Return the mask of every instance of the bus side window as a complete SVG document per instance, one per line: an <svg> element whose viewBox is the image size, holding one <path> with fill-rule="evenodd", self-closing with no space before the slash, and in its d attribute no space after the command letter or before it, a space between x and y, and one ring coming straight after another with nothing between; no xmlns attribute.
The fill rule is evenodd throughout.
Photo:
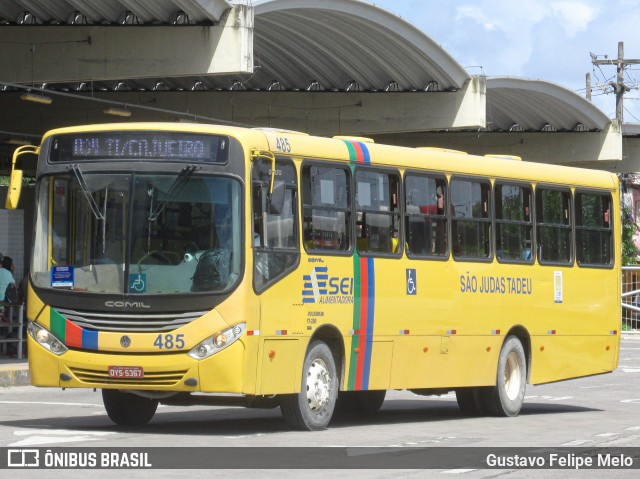
<svg viewBox="0 0 640 479"><path fill-rule="evenodd" d="M446 215L447 185L445 177L416 174L406 174L405 179L405 230L407 252L408 256L448 257L448 216Z"/></svg>
<svg viewBox="0 0 640 479"><path fill-rule="evenodd" d="M611 198L609 194L577 192L575 198L577 261L580 266L604 266L612 264L614 251L612 242L613 234L610 218L611 204Z"/></svg>
<svg viewBox="0 0 640 479"><path fill-rule="evenodd" d="M399 176L396 172L383 172L360 167L355 171L356 189L356 233L357 239L356 244L358 251L362 253L385 254L400 254L399 236L400 214L398 202Z"/></svg>
<svg viewBox="0 0 640 479"><path fill-rule="evenodd" d="M533 263L532 238L533 225L530 212L531 208L532 189L528 186L511 185L498 183L495 187L496 229L496 256L500 262L524 262Z"/></svg>
<svg viewBox="0 0 640 479"><path fill-rule="evenodd" d="M253 229L252 243L254 254L254 287L259 293L292 270L299 260L298 228L297 211L297 180L295 166L291 160L279 158L276 161L276 169L274 177L274 188L284 188L284 201L281 209L277 213L273 212L270 203L271 161L259 159L254 162L252 172L252 207Z"/></svg>
<svg viewBox="0 0 640 479"><path fill-rule="evenodd" d="M536 191L536 226L538 253L538 261L542 264L568 264L572 262L572 234L570 201L572 196L570 190L566 190L538 187Z"/></svg>
<svg viewBox="0 0 640 479"><path fill-rule="evenodd" d="M337 251L348 251L351 247L351 223L350 172L346 167L305 164L302 171L303 235L303 243L306 251L320 250L324 252Z"/></svg>
<svg viewBox="0 0 640 479"><path fill-rule="evenodd" d="M452 230L453 252L454 258L462 260L466 259L487 260L491 258L491 211L490 196L491 186L488 180L464 179L454 178L451 182Z"/></svg>

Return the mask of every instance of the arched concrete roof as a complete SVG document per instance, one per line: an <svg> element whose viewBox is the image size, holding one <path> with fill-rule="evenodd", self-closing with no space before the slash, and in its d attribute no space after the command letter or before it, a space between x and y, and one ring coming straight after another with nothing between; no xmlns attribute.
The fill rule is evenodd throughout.
<svg viewBox="0 0 640 479"><path fill-rule="evenodd" d="M254 3L254 73L242 75L197 76L96 81L94 87L100 90L154 90L160 82L165 90L214 89L218 90L373 91L459 90L470 78L466 71L445 51L423 32L400 17L372 4L357 0L265 0ZM487 79L487 126L489 130L506 131L514 129L528 131L555 130L604 130L610 121L606 115L585 99L565 88L546 81L506 77L496 77ZM231 3L224 0L112 0L3 0L0 4L0 16L16 24L16 18L28 10L42 23L70 23L70 13L79 12L92 24L117 23L125 11L132 11L143 24L171 23L170 19L179 11L187 13L191 23L210 23L215 21ZM49 88L75 90L77 86L57 84Z"/></svg>
<svg viewBox="0 0 640 479"><path fill-rule="evenodd" d="M489 130L510 131L569 131L604 130L611 121L603 112L589 101L564 87L548 81L509 77L492 77L487 79L487 126Z"/></svg>
<svg viewBox="0 0 640 479"><path fill-rule="evenodd" d="M24 25L43 24L146 24L210 24L219 20L224 11L230 7L229 1L221 0L64 0L3 0L0 4L0 20L12 24ZM187 15L179 17L178 12L182 12Z"/></svg>
<svg viewBox="0 0 640 479"><path fill-rule="evenodd" d="M382 90L400 91L432 89L445 90L460 89L470 77L454 59L423 32L398 16L371 4L356 0L271 0L254 3L254 74L172 78L125 81L128 89L152 89L159 79L167 89L191 89L196 83L205 89L292 90L365 91ZM179 11L186 12L190 23L203 24L215 22L230 3L223 0L6 0L0 3L0 18L12 24L67 24L75 22L77 14L82 14L89 24L122 24L126 12L132 12L140 24L173 24ZM117 82L95 82L96 88L112 89ZM24 18L27 10L32 16Z"/></svg>
<svg viewBox="0 0 640 479"><path fill-rule="evenodd" d="M424 90L432 82L436 82L441 90L458 89L469 79L469 75L454 59L423 32L401 18L374 5L354 0L270 0L255 4L254 57L258 68L254 77L246 82L247 87L263 88L276 79L284 89L320 88L327 90L345 90L354 80L363 91L391 89L410 90ZM312 85L311 81L317 81L318 85Z"/></svg>

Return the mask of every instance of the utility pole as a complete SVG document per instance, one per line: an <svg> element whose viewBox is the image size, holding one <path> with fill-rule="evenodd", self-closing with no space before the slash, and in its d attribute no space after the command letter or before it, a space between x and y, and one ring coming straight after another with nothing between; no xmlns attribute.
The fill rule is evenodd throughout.
<svg viewBox="0 0 640 479"><path fill-rule="evenodd" d="M610 85L613 87L616 94L616 118L621 125L623 121L623 105L624 93L630 90L624 83L624 70L625 66L635 64L640 64L640 59L624 59L624 42L618 42L618 53L617 60L610 59L600 60L595 59L595 56L592 56L592 65L616 65L617 71L617 79L616 83L610 82Z"/></svg>

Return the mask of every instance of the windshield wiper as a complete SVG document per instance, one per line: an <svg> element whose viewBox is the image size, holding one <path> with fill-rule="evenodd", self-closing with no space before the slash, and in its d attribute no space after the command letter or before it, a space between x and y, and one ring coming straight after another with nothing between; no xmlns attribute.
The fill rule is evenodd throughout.
<svg viewBox="0 0 640 479"><path fill-rule="evenodd" d="M101 221L104 221L104 216L91 193L82 172L77 164L73 164L70 168L73 172L84 195L88 202L92 212L95 218Z"/></svg>
<svg viewBox="0 0 640 479"><path fill-rule="evenodd" d="M173 199L196 169L195 165L189 165L183 168L170 187L167 192L164 200L158 204L154 210L150 214L148 220L151 221L155 221L171 199Z"/></svg>

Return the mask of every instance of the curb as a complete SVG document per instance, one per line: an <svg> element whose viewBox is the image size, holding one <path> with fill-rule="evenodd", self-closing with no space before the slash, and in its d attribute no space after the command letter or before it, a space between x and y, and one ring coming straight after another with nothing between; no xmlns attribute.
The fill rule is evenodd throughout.
<svg viewBox="0 0 640 479"><path fill-rule="evenodd" d="M30 377L28 365L21 365L19 366L0 367L0 387L25 386L30 385Z"/></svg>

